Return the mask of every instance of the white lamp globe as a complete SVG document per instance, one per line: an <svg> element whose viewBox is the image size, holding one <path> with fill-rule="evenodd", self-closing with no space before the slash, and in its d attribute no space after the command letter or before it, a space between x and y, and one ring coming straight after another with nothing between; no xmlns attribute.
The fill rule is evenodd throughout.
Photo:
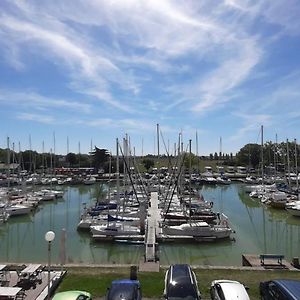
<svg viewBox="0 0 300 300"><path fill-rule="evenodd" d="M52 242L55 238L55 233L53 231L49 231L47 232L46 232L45 236L45 240L48 242Z"/></svg>

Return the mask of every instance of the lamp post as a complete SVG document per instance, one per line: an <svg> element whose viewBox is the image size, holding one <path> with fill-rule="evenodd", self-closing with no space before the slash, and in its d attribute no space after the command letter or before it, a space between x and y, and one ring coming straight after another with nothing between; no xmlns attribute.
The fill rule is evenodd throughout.
<svg viewBox="0 0 300 300"><path fill-rule="evenodd" d="M50 300L50 276L51 258L51 243L55 238L55 233L52 231L47 231L45 235L45 239L48 243L48 290L47 299Z"/></svg>

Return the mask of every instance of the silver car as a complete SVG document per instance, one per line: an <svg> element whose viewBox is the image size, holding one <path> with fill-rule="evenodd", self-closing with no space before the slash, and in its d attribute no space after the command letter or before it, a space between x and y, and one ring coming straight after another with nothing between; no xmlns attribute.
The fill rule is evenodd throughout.
<svg viewBox="0 0 300 300"><path fill-rule="evenodd" d="M235 299L242 300L250 300L248 294L244 285L237 281L227 280L216 280L211 283L210 294L211 292L211 299L214 300L237 300Z"/></svg>

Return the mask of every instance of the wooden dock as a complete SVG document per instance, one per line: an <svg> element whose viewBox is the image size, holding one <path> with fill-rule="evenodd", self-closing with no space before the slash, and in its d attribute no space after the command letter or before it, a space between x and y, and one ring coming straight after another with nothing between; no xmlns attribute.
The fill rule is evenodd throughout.
<svg viewBox="0 0 300 300"><path fill-rule="evenodd" d="M152 192L151 195L150 202L148 210L146 233L145 248L145 262L154 262L158 259L157 254L158 251L157 246L158 248L157 239L157 234L159 233L160 229L159 225L161 221L161 217L160 210L158 207L158 193L156 192Z"/></svg>
<svg viewBox="0 0 300 300"><path fill-rule="evenodd" d="M242 265L245 266L253 267L258 268L263 270L270 269L274 269L278 270L282 269L283 270L295 270L299 271L299 270L292 266L291 263L284 259L282 261L280 264L276 258L272 259L268 259L263 265L261 262L260 255L254 254L243 254L242 257Z"/></svg>
<svg viewBox="0 0 300 300"><path fill-rule="evenodd" d="M5 281L2 279L1 284L4 292L5 288L16 287L21 287L20 295L22 295L22 299L27 300L43 300L47 298L48 294L48 272L45 268L40 272L36 281L32 281L32 285L24 286L21 284L22 280L21 273L19 268L9 267L5 270ZM55 290L62 279L66 271L57 271L52 269L50 272L50 293L52 294Z"/></svg>

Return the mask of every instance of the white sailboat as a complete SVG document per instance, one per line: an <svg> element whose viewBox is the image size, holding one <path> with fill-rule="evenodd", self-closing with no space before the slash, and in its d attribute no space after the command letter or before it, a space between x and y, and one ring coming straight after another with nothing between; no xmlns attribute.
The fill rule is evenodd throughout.
<svg viewBox="0 0 300 300"><path fill-rule="evenodd" d="M110 225L104 224L106 225L101 225L91 226L90 229L93 236L97 235L104 236L125 236L136 235L140 235L140 228L135 226L122 224L120 223L114 222L114 223Z"/></svg>
<svg viewBox="0 0 300 300"><path fill-rule="evenodd" d="M31 207L26 205L20 204L14 204L7 206L5 209L7 213L11 216L21 215L28 214L31 212Z"/></svg>
<svg viewBox="0 0 300 300"><path fill-rule="evenodd" d="M297 204L296 204L292 206L286 206L286 210L289 211L287 212L294 216L299 217L300 217L300 203L299 203Z"/></svg>

